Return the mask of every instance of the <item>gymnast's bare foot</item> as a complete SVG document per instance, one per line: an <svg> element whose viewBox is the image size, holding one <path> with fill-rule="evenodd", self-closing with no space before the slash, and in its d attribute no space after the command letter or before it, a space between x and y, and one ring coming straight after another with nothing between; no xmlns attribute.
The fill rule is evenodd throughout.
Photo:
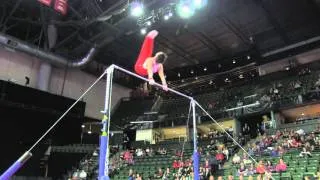
<svg viewBox="0 0 320 180"><path fill-rule="evenodd" d="M153 30L151 31L146 35L149 37L153 38L153 39L157 36L159 32L157 30Z"/></svg>

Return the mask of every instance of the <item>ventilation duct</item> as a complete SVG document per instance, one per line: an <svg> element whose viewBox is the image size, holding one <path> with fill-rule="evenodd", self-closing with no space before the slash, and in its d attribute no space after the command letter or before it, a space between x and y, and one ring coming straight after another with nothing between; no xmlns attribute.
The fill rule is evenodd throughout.
<svg viewBox="0 0 320 180"><path fill-rule="evenodd" d="M41 50L35 46L26 43L13 37L0 33L0 44L11 49L17 50L39 58L45 60L51 64L55 66L62 67L66 67L66 66L75 68L84 66L85 65L92 59L96 52L96 48L94 47L90 49L86 56L81 59L77 60L71 61L65 58L55 54Z"/></svg>

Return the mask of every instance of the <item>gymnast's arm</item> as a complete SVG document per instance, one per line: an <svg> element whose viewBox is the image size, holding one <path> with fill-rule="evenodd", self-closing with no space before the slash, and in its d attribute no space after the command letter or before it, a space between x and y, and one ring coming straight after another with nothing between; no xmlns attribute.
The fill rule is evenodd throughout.
<svg viewBox="0 0 320 180"><path fill-rule="evenodd" d="M163 64L159 64L158 74L161 80L163 86L167 87L166 79L165 78Z"/></svg>
<svg viewBox="0 0 320 180"><path fill-rule="evenodd" d="M153 59L149 57L149 58L146 59L146 64L148 76L149 82L150 84L154 83L153 76L153 61L152 63Z"/></svg>

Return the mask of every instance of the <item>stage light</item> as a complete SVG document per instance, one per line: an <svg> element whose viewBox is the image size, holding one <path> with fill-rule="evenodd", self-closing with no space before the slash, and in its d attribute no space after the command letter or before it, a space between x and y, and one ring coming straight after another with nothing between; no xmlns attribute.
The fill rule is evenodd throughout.
<svg viewBox="0 0 320 180"><path fill-rule="evenodd" d="M302 113L300 114L303 116L306 114Z"/></svg>
<svg viewBox="0 0 320 180"><path fill-rule="evenodd" d="M85 125L83 125L80 127L85 128Z"/></svg>
<svg viewBox="0 0 320 180"><path fill-rule="evenodd" d="M194 74L194 71L192 70L189 72L192 74Z"/></svg>
<svg viewBox="0 0 320 180"><path fill-rule="evenodd" d="M247 58L249 61L251 58L251 56L248 55Z"/></svg>
<svg viewBox="0 0 320 180"><path fill-rule="evenodd" d="M151 21L147 21L146 24L149 26L151 26L152 22L151 24Z"/></svg>
<svg viewBox="0 0 320 180"><path fill-rule="evenodd" d="M144 12L143 4L137 1L136 1L132 3L131 4L131 15L135 17L140 17Z"/></svg>
<svg viewBox="0 0 320 180"><path fill-rule="evenodd" d="M195 80L198 80L198 77L195 77Z"/></svg>
<svg viewBox="0 0 320 180"><path fill-rule="evenodd" d="M288 67L284 68L288 71L290 70L290 67Z"/></svg>
<svg viewBox="0 0 320 180"><path fill-rule="evenodd" d="M171 13L170 11L168 14L169 17L172 17L173 15L172 11Z"/></svg>
<svg viewBox="0 0 320 180"><path fill-rule="evenodd" d="M181 77L181 75L182 74L178 73L178 77Z"/></svg>
<svg viewBox="0 0 320 180"><path fill-rule="evenodd" d="M196 9L200 9L204 7L205 5L206 7L207 1L208 0L193 0L193 5Z"/></svg>
<svg viewBox="0 0 320 180"><path fill-rule="evenodd" d="M168 20L169 18L168 14L167 16L166 14L164 17L164 20Z"/></svg>
<svg viewBox="0 0 320 180"><path fill-rule="evenodd" d="M207 71L207 67L206 67L202 70Z"/></svg>
<svg viewBox="0 0 320 180"><path fill-rule="evenodd" d="M89 129L88 134L92 134L92 131L90 130Z"/></svg>
<svg viewBox="0 0 320 180"><path fill-rule="evenodd" d="M244 78L243 74L240 74L239 77L241 79L243 79Z"/></svg>
<svg viewBox="0 0 320 180"><path fill-rule="evenodd" d="M235 64L236 62L236 60L233 60L232 63Z"/></svg>
<svg viewBox="0 0 320 180"><path fill-rule="evenodd" d="M140 31L141 34L144 35L146 34L147 30L146 28L142 28Z"/></svg>
<svg viewBox="0 0 320 180"><path fill-rule="evenodd" d="M194 12L194 9L191 3L187 1L183 1L179 3L177 8L177 12L180 17L183 18L191 18L189 17L193 16Z"/></svg>

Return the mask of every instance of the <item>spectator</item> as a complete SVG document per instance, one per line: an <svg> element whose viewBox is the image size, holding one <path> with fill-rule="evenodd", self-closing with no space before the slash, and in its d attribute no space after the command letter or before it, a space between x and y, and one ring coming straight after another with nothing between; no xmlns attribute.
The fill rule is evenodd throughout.
<svg viewBox="0 0 320 180"><path fill-rule="evenodd" d="M235 164L240 164L241 161L240 156L239 156L236 154L235 154L232 160L232 163Z"/></svg>
<svg viewBox="0 0 320 180"><path fill-rule="evenodd" d="M244 164L242 163L241 163L239 168L237 172L237 176L242 176L242 177L247 175L247 171L246 173L247 170Z"/></svg>
<svg viewBox="0 0 320 180"><path fill-rule="evenodd" d="M159 168L155 175L155 178L159 178L157 179L162 178L163 174L163 172L161 168Z"/></svg>
<svg viewBox="0 0 320 180"><path fill-rule="evenodd" d="M311 152L309 150L309 148L308 150L305 146L302 151L299 155L301 157L306 157L304 156L312 157Z"/></svg>
<svg viewBox="0 0 320 180"><path fill-rule="evenodd" d="M276 166L276 171L279 172L285 172L287 168L287 166L284 162L283 159L280 159L278 164Z"/></svg>
<svg viewBox="0 0 320 180"><path fill-rule="evenodd" d="M136 175L136 179L134 180L142 180L142 178L138 172Z"/></svg>
<svg viewBox="0 0 320 180"><path fill-rule="evenodd" d="M171 176L170 169L171 168L166 168L166 171L165 171L163 176L163 180L169 180Z"/></svg>
<svg viewBox="0 0 320 180"><path fill-rule="evenodd" d="M179 162L178 164L177 160L174 160L173 165L172 163L172 167L176 170L179 169Z"/></svg>
<svg viewBox="0 0 320 180"><path fill-rule="evenodd" d="M229 151L227 147L225 147L222 152L223 152L224 156L225 155L227 161L229 158Z"/></svg>
<svg viewBox="0 0 320 180"><path fill-rule="evenodd" d="M263 163L263 161L259 161L259 163L256 168L256 173L259 174L260 179L263 179L263 175L265 174L266 169Z"/></svg>

